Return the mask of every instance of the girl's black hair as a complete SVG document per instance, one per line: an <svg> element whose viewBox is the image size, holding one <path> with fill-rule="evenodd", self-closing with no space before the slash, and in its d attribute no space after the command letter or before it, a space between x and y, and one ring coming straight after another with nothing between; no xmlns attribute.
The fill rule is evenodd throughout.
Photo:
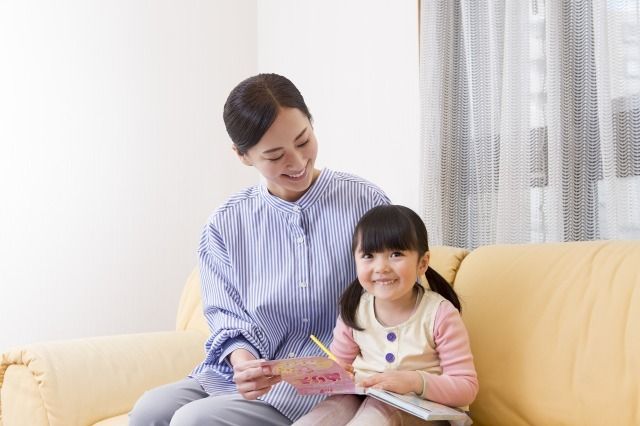
<svg viewBox="0 0 640 426"><path fill-rule="evenodd" d="M239 154L243 155L252 147L256 145L275 120L281 108L297 108L312 122L312 117L300 92L290 80L278 74L258 74L242 81L231 91L224 106L223 117L227 131Z"/></svg>
<svg viewBox="0 0 640 426"><path fill-rule="evenodd" d="M372 208L359 220L354 232L352 242L352 252L354 256L358 249L365 253L373 253L385 250L408 250L417 251L420 259L429 249L427 230L421 218L412 210L406 207L398 205L384 205ZM340 306L341 318L346 325L357 330L364 330L357 324L356 315L357 308L364 290L357 277L343 293L340 299ZM461 307L459 299L452 286L436 271L429 266L424 274L431 290L438 293L448 300L461 312Z"/></svg>

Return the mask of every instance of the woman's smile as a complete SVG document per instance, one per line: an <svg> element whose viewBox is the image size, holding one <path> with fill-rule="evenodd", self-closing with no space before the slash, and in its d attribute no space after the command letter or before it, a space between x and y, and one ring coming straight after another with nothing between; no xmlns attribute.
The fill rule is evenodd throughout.
<svg viewBox="0 0 640 426"><path fill-rule="evenodd" d="M304 180L306 176L307 169L305 165L305 168L300 171L296 172L284 173L283 175L289 179L296 181Z"/></svg>

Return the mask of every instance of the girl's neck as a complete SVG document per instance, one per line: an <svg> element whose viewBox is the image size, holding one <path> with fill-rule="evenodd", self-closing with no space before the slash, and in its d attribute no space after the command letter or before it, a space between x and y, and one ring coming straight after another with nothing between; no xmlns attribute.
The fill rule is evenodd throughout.
<svg viewBox="0 0 640 426"><path fill-rule="evenodd" d="M413 290L409 293L407 297L400 300L390 301L386 301L375 298L374 301L374 310L376 318L383 326L395 326L404 322L410 318L416 310L419 302L421 293L418 286L414 286Z"/></svg>

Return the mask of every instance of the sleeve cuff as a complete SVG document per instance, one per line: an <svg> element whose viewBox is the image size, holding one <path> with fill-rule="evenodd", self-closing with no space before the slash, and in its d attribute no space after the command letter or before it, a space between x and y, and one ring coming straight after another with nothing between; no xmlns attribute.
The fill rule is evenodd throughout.
<svg viewBox="0 0 640 426"><path fill-rule="evenodd" d="M420 376L422 380L422 385L423 385L422 389L422 393L418 395L423 399L427 399L426 396L427 392L428 380L428 376L426 372L420 370L416 370L417 372Z"/></svg>
<svg viewBox="0 0 640 426"><path fill-rule="evenodd" d="M238 349L244 349L250 352L256 359L260 358L258 351L243 337L240 336L235 338L230 339L221 346L221 351L220 362L225 362L228 366L232 368L232 366L228 358L230 354L234 351Z"/></svg>

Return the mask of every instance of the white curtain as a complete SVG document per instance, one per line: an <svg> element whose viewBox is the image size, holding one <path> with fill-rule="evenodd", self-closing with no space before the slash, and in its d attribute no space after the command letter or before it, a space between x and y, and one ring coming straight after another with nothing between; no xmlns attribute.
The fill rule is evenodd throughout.
<svg viewBox="0 0 640 426"><path fill-rule="evenodd" d="M461 0L430 0L421 2L421 76L422 137L421 215L429 228L431 243L473 248L486 244L640 238L640 1L586 0L523 1Z"/></svg>

